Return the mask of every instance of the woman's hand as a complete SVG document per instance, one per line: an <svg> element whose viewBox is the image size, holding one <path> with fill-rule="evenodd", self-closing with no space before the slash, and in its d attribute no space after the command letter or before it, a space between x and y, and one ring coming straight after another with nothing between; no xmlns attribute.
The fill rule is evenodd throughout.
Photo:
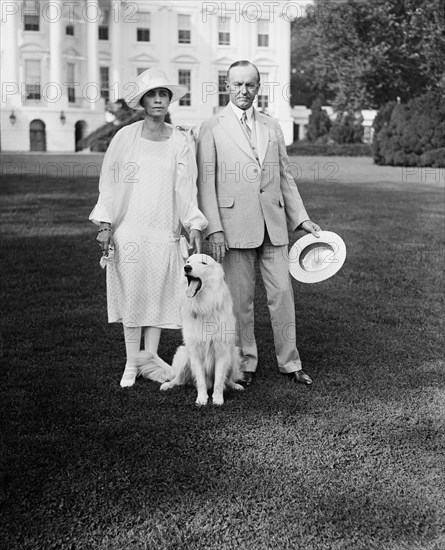
<svg viewBox="0 0 445 550"><path fill-rule="evenodd" d="M190 245L194 248L196 253L201 253L202 241L201 231L196 229L192 229L189 233Z"/></svg>
<svg viewBox="0 0 445 550"><path fill-rule="evenodd" d="M103 255L108 256L109 250L110 247L114 247L114 243L112 235L112 231L109 223L101 223L96 239L100 245Z"/></svg>

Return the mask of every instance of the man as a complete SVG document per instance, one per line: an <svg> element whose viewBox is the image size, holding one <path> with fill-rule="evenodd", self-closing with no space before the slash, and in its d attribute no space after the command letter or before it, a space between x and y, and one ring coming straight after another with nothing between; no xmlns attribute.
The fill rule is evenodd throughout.
<svg viewBox="0 0 445 550"><path fill-rule="evenodd" d="M288 230L302 229L317 236L318 225L310 221L291 173L281 128L275 120L258 112L252 105L261 83L258 68L247 60L233 63L227 73L226 87L230 95L230 102L218 115L203 123L198 140L198 194L199 206L209 222L206 235L209 239L211 253L217 261L223 262L228 284L233 298L234 310L238 323L238 343L243 353L245 366L244 381L248 387L252 382L257 368L258 357L253 328L254 322L255 260L259 261L260 270L265 286L272 324L279 371L290 376L297 382L310 385L313 381L303 370L296 345L294 299L288 267Z"/></svg>

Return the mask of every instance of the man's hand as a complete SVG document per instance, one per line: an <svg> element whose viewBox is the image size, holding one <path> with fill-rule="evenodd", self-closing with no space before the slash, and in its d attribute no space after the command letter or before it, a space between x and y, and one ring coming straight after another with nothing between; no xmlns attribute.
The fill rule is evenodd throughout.
<svg viewBox="0 0 445 550"><path fill-rule="evenodd" d="M300 226L300 228L318 238L321 236L317 233L322 230L321 229L318 225L310 220L305 220Z"/></svg>
<svg viewBox="0 0 445 550"><path fill-rule="evenodd" d="M189 233L190 244L194 249L195 247L195 253L201 253L202 243L201 231L196 229L191 229Z"/></svg>
<svg viewBox="0 0 445 550"><path fill-rule="evenodd" d="M225 242L224 232L221 231L213 233L209 236L209 240L211 249L211 253L213 257L217 262L221 263L225 257L225 253L228 248L226 241Z"/></svg>

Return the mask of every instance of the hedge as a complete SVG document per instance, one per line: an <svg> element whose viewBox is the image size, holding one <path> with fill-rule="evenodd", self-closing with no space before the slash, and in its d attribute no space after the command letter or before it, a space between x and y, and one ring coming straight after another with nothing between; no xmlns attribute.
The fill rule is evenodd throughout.
<svg viewBox="0 0 445 550"><path fill-rule="evenodd" d="M384 105L378 112L373 125L375 131L373 145L373 155L375 163L380 165L445 167L445 101L438 92L429 92L421 96L413 99L405 104L390 102Z"/></svg>
<svg viewBox="0 0 445 550"><path fill-rule="evenodd" d="M288 154L290 155L303 156L348 156L355 157L372 156L372 149L370 145L361 143L341 144L332 143L330 144L316 144L303 141L296 141L287 148Z"/></svg>

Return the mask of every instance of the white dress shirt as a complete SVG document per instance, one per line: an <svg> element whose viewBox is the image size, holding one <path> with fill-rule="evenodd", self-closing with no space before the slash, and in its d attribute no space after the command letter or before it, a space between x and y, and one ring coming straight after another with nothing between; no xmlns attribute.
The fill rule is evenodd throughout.
<svg viewBox="0 0 445 550"><path fill-rule="evenodd" d="M248 110L243 110L238 107L231 101L230 100L230 104L237 117L240 122L244 112L245 114L246 112L247 124L252 131L253 128L253 109L252 105Z"/></svg>

